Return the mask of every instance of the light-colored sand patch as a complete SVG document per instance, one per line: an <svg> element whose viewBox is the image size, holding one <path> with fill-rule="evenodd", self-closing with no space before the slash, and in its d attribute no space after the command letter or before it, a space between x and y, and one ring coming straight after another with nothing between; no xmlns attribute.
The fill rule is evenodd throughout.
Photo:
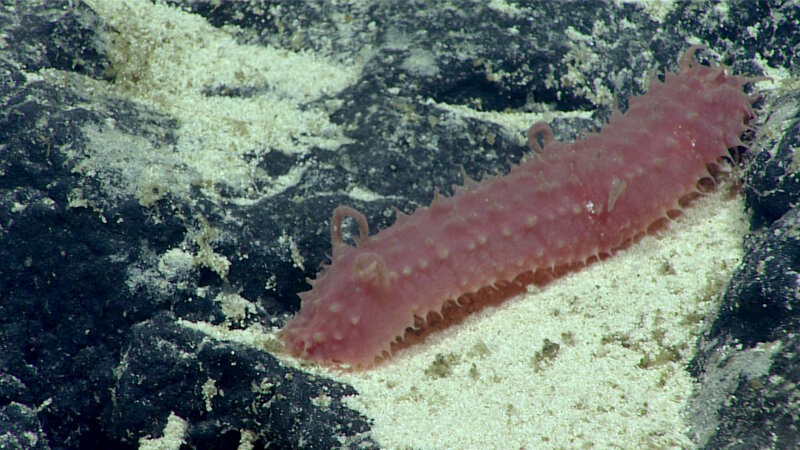
<svg viewBox="0 0 800 450"><path fill-rule="evenodd" d="M400 352L391 362L367 372L334 376L355 386L361 395L349 398L349 405L375 420L372 436L385 448L579 448L589 444L597 448L690 447L682 414L693 383L684 368L693 354L696 333L716 307L716 296L742 257L742 239L746 223L741 199L723 200L723 194L715 193L697 201L669 229L648 237L614 257L567 276L547 286L470 318L466 323L430 337L426 343Z"/></svg>
<svg viewBox="0 0 800 450"><path fill-rule="evenodd" d="M149 149L153 155L142 159L163 162L133 172L135 187L182 193L189 191L189 184L202 189L213 198L221 187L227 187L229 200L245 202L276 194L297 183L306 166L298 165L284 175L270 176L264 169L269 152L277 151L289 154L304 154L316 147L334 149L348 141L340 128L329 120L329 114L339 103L314 101L342 90L357 80L361 69L360 62L345 64L324 55L242 43L236 40L237 28L230 26L216 28L199 16L168 5L141 0L86 0L108 26L106 33L112 83L96 82L95 89L148 106L177 122L176 144ZM115 133L113 122L95 132ZM114 162L100 154L93 157Z"/></svg>

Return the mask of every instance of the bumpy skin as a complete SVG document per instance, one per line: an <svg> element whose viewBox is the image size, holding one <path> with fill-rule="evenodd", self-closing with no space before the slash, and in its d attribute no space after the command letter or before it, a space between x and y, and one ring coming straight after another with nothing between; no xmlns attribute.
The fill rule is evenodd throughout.
<svg viewBox="0 0 800 450"><path fill-rule="evenodd" d="M323 363L361 368L371 366L414 321L414 316L425 318L430 311L440 311L445 302L501 281L511 280L525 272L585 262L588 258L613 251L679 206L678 200L696 191L698 180L709 175L707 166L728 155L728 148L742 144L739 139L753 113L751 105L756 99L743 93L743 87L751 78L730 75L727 68L698 65L694 57L694 46L681 57L679 74L667 73L663 83L654 77L647 95L631 98L626 114L615 113L601 132L573 143L553 142L550 128L536 123L529 134L532 147L538 147L535 137L540 134L546 146L542 153L512 168L507 176L476 182L469 180L451 198L436 196L431 206L398 218L394 225L370 237L365 217L356 211L340 205L332 219L333 262L321 271L310 290L301 294L301 310L283 331L286 347L293 355ZM359 221L361 235L355 248L342 242L341 221L347 215Z"/></svg>

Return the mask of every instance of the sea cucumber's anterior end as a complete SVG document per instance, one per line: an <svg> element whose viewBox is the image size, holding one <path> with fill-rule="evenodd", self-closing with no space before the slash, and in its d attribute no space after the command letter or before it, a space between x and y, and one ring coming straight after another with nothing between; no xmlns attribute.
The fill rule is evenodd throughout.
<svg viewBox="0 0 800 450"><path fill-rule="evenodd" d="M296 358L324 363L329 362L320 358L314 350L320 343L324 336L318 333L313 333L301 324L295 318L289 322L279 333L283 341L285 352Z"/></svg>
<svg viewBox="0 0 800 450"><path fill-rule="evenodd" d="M304 348L304 343L298 339L298 330L294 329L292 324L295 320L291 320L283 329L279 330L278 335L282 341L286 352L295 357L299 357L302 355Z"/></svg>

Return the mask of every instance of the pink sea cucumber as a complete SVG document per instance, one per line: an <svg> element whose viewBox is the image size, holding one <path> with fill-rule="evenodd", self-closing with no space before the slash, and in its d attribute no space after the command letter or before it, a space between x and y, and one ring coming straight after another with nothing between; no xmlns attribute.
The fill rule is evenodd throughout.
<svg viewBox="0 0 800 450"><path fill-rule="evenodd" d="M356 368L368 367L390 351L390 345L431 312L439 312L447 302L505 281L521 280L521 274L580 264L621 247L673 212L681 210L680 200L697 192L699 180L709 177L709 169L729 154L729 148L743 145L740 138L754 114L752 105L759 96L744 94L744 84L760 79L729 74L728 67L699 65L693 56L699 46L692 46L679 58L679 73L666 72L663 83L653 76L647 94L631 98L625 115L615 110L608 124L601 131L573 143L556 142L548 125L534 124L529 132L530 146L542 152L512 168L506 176L489 178L479 183L468 179L450 198L436 194L431 205L407 216L399 212L395 225L370 236L364 215L344 205L335 209L331 223L332 259L311 283L312 290L301 293L301 309L282 331L286 347L293 355L318 362ZM343 241L341 227L344 217L355 218L361 232L354 248ZM541 150L537 136L546 144Z"/></svg>

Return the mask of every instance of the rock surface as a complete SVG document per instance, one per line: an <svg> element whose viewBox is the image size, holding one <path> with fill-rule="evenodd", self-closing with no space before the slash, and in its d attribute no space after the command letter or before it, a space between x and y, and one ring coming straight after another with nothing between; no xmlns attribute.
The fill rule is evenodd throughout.
<svg viewBox="0 0 800 450"><path fill-rule="evenodd" d="M531 113L542 113L560 139L574 139L582 131L602 126L616 92L624 109L629 93L642 93L649 69L671 67L691 39L699 39L736 72L777 78L765 96L743 175L743 192L752 218L746 258L723 293L719 313L698 342L697 355L688 368L699 383L690 407L689 436L699 448L795 448L798 444L800 361L798 357L798 147L800 128L797 93L800 5L695 2L670 4L574 3L567 9L554 2L527 3L454 1L430 6L404 1L340 2L96 1L23 1L2 4L0 29L0 448L128 448L163 445L167 448L379 448L369 432L373 421L343 403L355 390L346 384L310 374L277 358L274 331L299 308L299 293L329 251L328 221L333 207L344 202L363 211L375 230L392 223L391 205L407 211L431 202L434 187L448 188L459 181L461 163L473 178L504 171L527 151L523 131Z"/></svg>

